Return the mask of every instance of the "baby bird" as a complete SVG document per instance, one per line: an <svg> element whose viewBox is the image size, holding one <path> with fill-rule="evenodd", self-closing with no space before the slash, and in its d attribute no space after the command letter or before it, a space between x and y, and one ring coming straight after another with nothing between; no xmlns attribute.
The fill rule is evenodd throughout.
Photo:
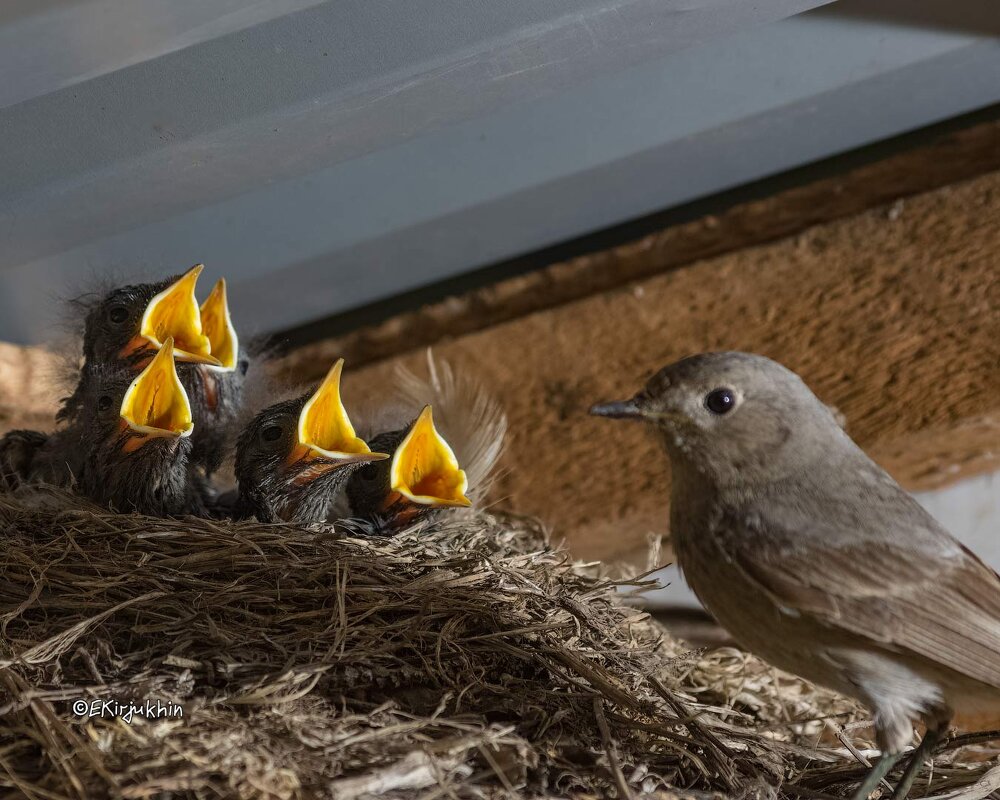
<svg viewBox="0 0 1000 800"><path fill-rule="evenodd" d="M144 513L157 516L202 515L206 513L204 502L191 470L194 425L191 405L175 366L172 340L168 337L146 368L129 383L130 374L95 380L83 407L95 409L82 437L85 461L80 481L80 490L92 499L120 511Z"/></svg>
<svg viewBox="0 0 1000 800"><path fill-rule="evenodd" d="M172 339L168 338L140 375L107 366L95 366L86 372L78 388L79 414L70 424L50 435L27 431L10 432L0 443L0 453L5 454L7 485L44 482L71 488L101 504L121 512L134 512L163 516L205 513L204 502L190 473L191 434L194 428L190 404L175 369ZM18 455L17 464L10 453Z"/></svg>
<svg viewBox="0 0 1000 800"><path fill-rule="evenodd" d="M393 453L390 461L370 464L360 470L347 482L347 493L352 516L367 519L384 532L413 522L433 509L451 507L469 507L473 503L466 495L469 483L467 474L460 466L454 451L434 426L431 406L426 404L417 419L404 428L379 434L372 438L372 445Z"/></svg>
<svg viewBox="0 0 1000 800"><path fill-rule="evenodd" d="M101 364L136 373L148 363L169 336L173 340L179 374L187 392L198 424L190 458L210 476L221 464L228 431L240 408L243 382L250 362L240 351L238 338L229 313L224 279L220 279L204 303L199 308L195 295L196 281L204 267L200 263L184 274L161 282L126 286L113 290L88 308L84 322L82 379L75 392L64 401L56 419L68 421L74 419L81 411L81 396L88 372Z"/></svg>
<svg viewBox="0 0 1000 800"><path fill-rule="evenodd" d="M380 410L381 420L374 425L381 431L369 439L373 447L393 454L390 461L367 465L352 476L347 486L350 516L362 519L377 532L389 533L441 509L472 506L474 500L486 494L493 471L502 452L507 422L503 410L479 383L464 376L457 376L447 363L436 363L428 351L429 380L424 381L403 369L397 371L395 392L399 409L385 408ZM435 425L431 403L438 411L447 440ZM415 420L400 408L422 408Z"/></svg>
<svg viewBox="0 0 1000 800"><path fill-rule="evenodd" d="M276 403L258 413L240 435L236 448L235 472L238 483L235 516L239 518L255 517L264 522L283 521L301 523L324 522L331 518L338 497L352 474L359 469L388 457L386 453L374 452L356 435L341 398L340 385L344 361L339 359L318 388L297 398Z"/></svg>

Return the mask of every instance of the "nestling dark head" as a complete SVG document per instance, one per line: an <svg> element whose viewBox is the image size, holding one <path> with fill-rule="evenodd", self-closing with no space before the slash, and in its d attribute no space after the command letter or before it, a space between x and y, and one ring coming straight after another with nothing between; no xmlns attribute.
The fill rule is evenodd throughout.
<svg viewBox="0 0 1000 800"><path fill-rule="evenodd" d="M88 363L106 363L118 361L140 366L147 362L168 337L173 338L176 358L179 362L190 362L230 370L236 367L238 344L229 318L224 281L218 282L205 303L199 306L195 294L196 282L204 266L197 265L183 274L153 283L137 284L116 288L95 302L87 311L84 322L84 357Z"/></svg>
<svg viewBox="0 0 1000 800"><path fill-rule="evenodd" d="M168 339L158 353L138 376L110 365L86 366L81 383L82 417L85 421L77 423L82 429L81 446L85 452L85 466L80 479L81 489L92 498L121 510L148 513L178 514L191 512L187 482L187 467L191 446L190 436L194 428L190 403L177 375L173 357L172 340Z"/></svg>
<svg viewBox="0 0 1000 800"><path fill-rule="evenodd" d="M347 486L347 494L352 515L366 520L382 533L390 533L417 520L450 508L467 508L472 504L467 496L468 478L451 447L434 426L432 408L428 404L410 425L400 430L380 433L370 440L374 448L392 453L391 460L369 465L352 476Z"/></svg>
<svg viewBox="0 0 1000 800"><path fill-rule="evenodd" d="M342 488L354 472L374 462L387 459L389 455L372 451L355 433L340 397L340 380L343 363L340 359L317 389L293 399L276 403L257 414L240 434L236 449L235 472L239 487L239 513L243 516L254 516L263 521L323 522L327 519Z"/></svg>
<svg viewBox="0 0 1000 800"><path fill-rule="evenodd" d="M172 340L168 339L160 351L138 375L114 365L94 365L85 367L81 380L88 429L95 443L111 444L125 455L136 453L149 443L160 440L171 449L189 437L194 427L191 408L186 392L177 375Z"/></svg>

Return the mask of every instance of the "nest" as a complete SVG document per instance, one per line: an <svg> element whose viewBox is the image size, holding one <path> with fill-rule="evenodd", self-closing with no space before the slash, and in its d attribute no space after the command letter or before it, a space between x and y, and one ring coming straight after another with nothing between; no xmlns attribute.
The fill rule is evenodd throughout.
<svg viewBox="0 0 1000 800"><path fill-rule="evenodd" d="M853 705L732 651L696 654L670 638L624 597L622 585L552 547L533 520L480 513L416 526L391 539L367 539L329 528L114 515L57 490L34 489L0 497L0 524L6 549L0 579L0 781L7 796L35 798L353 798L636 797L641 795L820 796L850 791L865 772L863 740L848 741L842 732L858 712ZM989 763L967 764L954 742L935 765L933 791L972 786L968 799L989 794ZM143 708L131 714L104 701ZM915 793L928 791L923 776Z"/></svg>

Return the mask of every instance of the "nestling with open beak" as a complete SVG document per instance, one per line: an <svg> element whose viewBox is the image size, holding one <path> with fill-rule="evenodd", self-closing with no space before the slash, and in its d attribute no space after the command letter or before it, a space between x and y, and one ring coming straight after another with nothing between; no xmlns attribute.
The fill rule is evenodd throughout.
<svg viewBox="0 0 1000 800"><path fill-rule="evenodd" d="M946 531L851 440L830 411L793 372L762 356L730 352L694 356L664 368L633 399L594 406L593 415L644 420L664 443L671 465L671 536L684 577L705 606L740 644L777 666L856 698L872 710L882 758L853 796L865 799L896 763L913 736L912 720L920 719L928 728L898 783L893 797L903 798L955 712L1000 712L1000 577Z"/></svg>
<svg viewBox="0 0 1000 800"><path fill-rule="evenodd" d="M403 369L396 371L395 390L398 409L383 409L378 425L382 431L370 439L372 447L392 453L392 460L369 465L357 472L348 483L347 492L350 516L362 519L378 533L388 533L442 509L469 507L487 491L492 474L503 448L507 420L500 405L476 382L456 375L447 363L436 363L428 351L428 380L424 381ZM400 410L420 405L424 407L415 420L385 430L407 412ZM438 411L447 439L436 426L432 404Z"/></svg>
<svg viewBox="0 0 1000 800"><path fill-rule="evenodd" d="M172 341L169 337L140 375L108 366L95 366L88 370L78 389L80 407L77 419L49 436L31 431L11 431L0 443L0 462L4 462L7 486L41 482L68 487L118 511L164 516L205 513L203 498L192 476L189 463L193 425L190 403L174 366Z"/></svg>
<svg viewBox="0 0 1000 800"><path fill-rule="evenodd" d="M209 476L221 463L230 427L240 408L243 381L250 362L242 352L229 313L224 280L220 279L200 308L195 297L196 282L204 267L197 265L182 275L159 283L139 284L115 289L88 308L84 321L82 386L87 372L99 365L111 365L136 372L143 368L158 351L168 337L173 339L179 374L188 394L198 424L193 438L192 463L200 465ZM80 387L64 402L57 419L72 420L80 411Z"/></svg>
<svg viewBox="0 0 1000 800"><path fill-rule="evenodd" d="M380 434L372 439L372 446L393 453L390 461L367 465L348 482L348 497L352 516L373 520L383 532L410 523L434 509L452 507L469 507L473 503L466 495L469 479L461 467L451 447L434 426L431 406L427 405L410 425L400 430Z"/></svg>
<svg viewBox="0 0 1000 800"><path fill-rule="evenodd" d="M236 516L243 518L255 517L264 522L284 521L302 523L324 522L331 518L336 501L351 475L364 466L390 457L386 453L374 452L356 435L341 398L340 385L344 361L340 359L336 363L318 388L297 398L277 403L258 413L240 435L236 449L235 470L238 486Z"/></svg>
<svg viewBox="0 0 1000 800"><path fill-rule="evenodd" d="M91 417L83 436L85 462L79 481L80 492L121 512L137 512L156 516L205 515L205 508L198 482L193 480L190 458L193 448L192 434L195 429L190 402L175 365L172 339L168 337L146 367L135 378L129 372L100 376L87 387L83 408Z"/></svg>

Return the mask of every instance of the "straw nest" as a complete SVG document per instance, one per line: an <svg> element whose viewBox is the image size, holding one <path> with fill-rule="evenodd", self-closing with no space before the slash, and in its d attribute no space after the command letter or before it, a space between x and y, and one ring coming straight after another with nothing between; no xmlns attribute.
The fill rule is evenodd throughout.
<svg viewBox="0 0 1000 800"><path fill-rule="evenodd" d="M482 513L415 527L392 539L368 539L329 529L114 515L51 489L0 495L0 522L6 550L0 570L0 783L5 796L39 798L553 797L636 797L641 795L816 796L849 792L866 769L842 731L856 713L854 706L729 650L706 656L688 651L622 598L621 586L590 566L576 565L530 520ZM959 764L958 741L945 748L934 769L933 792L972 786L965 798L986 796L995 775L987 763ZM79 700L177 704L182 717L83 717L73 710Z"/></svg>

